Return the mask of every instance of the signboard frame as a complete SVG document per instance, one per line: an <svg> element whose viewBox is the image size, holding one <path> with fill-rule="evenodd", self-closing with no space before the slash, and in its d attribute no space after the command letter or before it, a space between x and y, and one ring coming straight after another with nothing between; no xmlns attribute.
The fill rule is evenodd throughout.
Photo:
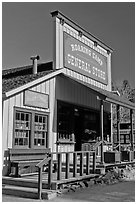
<svg viewBox="0 0 137 204"><path fill-rule="evenodd" d="M108 66L107 57L98 52L89 46L73 36L69 34L65 31L63 31L63 66L66 68L76 72L84 76L91 78L91 79L96 81L105 85L108 85ZM97 53L98 55L104 58L104 60L106 60L105 74L106 78L104 81L101 79L98 78L100 77L95 77L95 76L89 73L83 72L83 70L79 69L79 71L76 67L76 69L71 67L68 67L65 62L65 53L66 55L65 50L66 50L65 45L66 47L65 39L65 35L68 35L70 38L74 39L75 42L79 42L81 44L86 48L92 51L93 52Z"/></svg>
<svg viewBox="0 0 137 204"><path fill-rule="evenodd" d="M49 95L44 93L39 92L31 90L26 90L25 92L24 90L24 95L23 99L24 97L23 104L26 106L38 108L47 109L49 108ZM35 96L37 98L43 97L43 101L45 101L46 98L47 103L44 103L41 101L34 100L32 99L29 101L29 98L26 97L29 97L28 94L31 94L32 97L34 97L35 100ZM35 101L36 105L33 103L31 102L34 101ZM39 104L41 103L45 104L43 105Z"/></svg>

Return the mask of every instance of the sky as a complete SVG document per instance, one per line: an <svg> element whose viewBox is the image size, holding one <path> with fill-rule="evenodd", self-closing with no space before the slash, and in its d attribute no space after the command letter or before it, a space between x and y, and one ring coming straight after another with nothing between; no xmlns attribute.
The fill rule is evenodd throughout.
<svg viewBox="0 0 137 204"><path fill-rule="evenodd" d="M53 11L58 10L78 24L86 30L98 38L114 50L112 54L112 81L117 84L124 80L128 80L133 89L135 86L135 4L131 2L86 2L15 2L3 2L2 6L2 69L18 67L31 64L30 56L37 54L41 56L40 62L47 62L53 60L53 20L50 13Z"/></svg>

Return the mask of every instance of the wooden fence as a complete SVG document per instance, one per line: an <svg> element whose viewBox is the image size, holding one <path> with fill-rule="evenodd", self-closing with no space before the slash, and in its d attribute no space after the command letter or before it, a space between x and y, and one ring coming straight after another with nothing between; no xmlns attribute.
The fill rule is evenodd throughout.
<svg viewBox="0 0 137 204"><path fill-rule="evenodd" d="M57 168L56 169L57 173L56 174L56 180L62 180L62 173L65 173L65 179L69 179L73 177L73 178L77 177L77 176L79 172L79 176L83 176L84 174L89 175L92 173L95 173L96 165L96 155L95 151L79 151L75 152L55 152L51 153L49 157L45 157L41 162L36 165L37 166L39 170L38 181L38 191L39 199L41 199L42 187L42 170L44 165L48 165L48 186L50 190L53 178L53 168L55 164ZM70 172L70 168L71 170L71 175ZM92 172L91 170L92 167Z"/></svg>

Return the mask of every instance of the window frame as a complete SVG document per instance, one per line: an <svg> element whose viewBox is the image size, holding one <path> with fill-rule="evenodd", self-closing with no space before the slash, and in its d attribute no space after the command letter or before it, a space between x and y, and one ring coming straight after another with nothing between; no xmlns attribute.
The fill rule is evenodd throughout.
<svg viewBox="0 0 137 204"><path fill-rule="evenodd" d="M13 118L13 131L12 144L12 148L17 149L43 149L48 148L49 144L49 112L45 112L37 110L21 107L14 107ZM13 144L15 143L15 134L16 126L15 128L16 113L17 111L25 113L29 113L30 115L30 132L29 145L26 146L20 145L21 146L17 145ZM36 114L44 116L48 117L47 118L47 131L45 131L47 135L46 136L45 141L45 145L43 146L38 146L34 145L34 134L35 130L34 126L35 116Z"/></svg>

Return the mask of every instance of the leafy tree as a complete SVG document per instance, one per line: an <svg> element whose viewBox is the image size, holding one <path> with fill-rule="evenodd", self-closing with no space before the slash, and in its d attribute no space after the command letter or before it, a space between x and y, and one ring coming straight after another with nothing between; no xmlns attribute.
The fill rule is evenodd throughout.
<svg viewBox="0 0 137 204"><path fill-rule="evenodd" d="M129 80L126 80L122 81L122 83L112 84L112 91L117 91L119 92L121 97L125 99L130 101L131 102L135 103L135 89L132 89L128 81ZM120 107L120 122L130 122L130 110L126 108L122 107ZM117 112L116 105L114 105L112 106L113 114L113 127L116 128L117 124ZM135 116L133 113L133 121L135 117Z"/></svg>

